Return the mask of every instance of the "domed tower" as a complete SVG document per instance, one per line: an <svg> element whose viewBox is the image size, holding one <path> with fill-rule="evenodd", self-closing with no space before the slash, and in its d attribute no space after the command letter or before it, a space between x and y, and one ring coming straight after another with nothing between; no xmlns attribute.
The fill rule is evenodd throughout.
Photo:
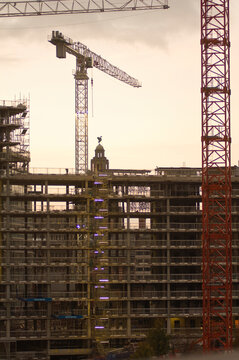
<svg viewBox="0 0 239 360"><path fill-rule="evenodd" d="M98 137L98 140L99 142L95 150L95 156L92 158L91 163L91 171L95 173L103 172L105 171L107 172L109 168L109 161L105 156L105 152L104 147L99 143L102 141L102 137Z"/></svg>

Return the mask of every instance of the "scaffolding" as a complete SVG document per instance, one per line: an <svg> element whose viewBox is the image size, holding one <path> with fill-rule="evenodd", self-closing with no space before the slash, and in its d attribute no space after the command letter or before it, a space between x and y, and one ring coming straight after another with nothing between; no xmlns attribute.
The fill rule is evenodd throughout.
<svg viewBox="0 0 239 360"><path fill-rule="evenodd" d="M12 175L19 172L24 172L28 171L29 161L30 161L29 144L30 135L29 132L29 113L30 99L22 99L24 100L12 101L0 101L0 169L1 175L5 174Z"/></svg>

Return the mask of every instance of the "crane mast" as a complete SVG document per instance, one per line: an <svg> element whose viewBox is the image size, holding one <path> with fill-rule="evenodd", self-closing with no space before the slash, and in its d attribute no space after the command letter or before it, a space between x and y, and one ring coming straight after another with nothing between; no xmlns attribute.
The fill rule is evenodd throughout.
<svg viewBox="0 0 239 360"><path fill-rule="evenodd" d="M75 170L76 174L81 173L86 173L88 169L88 86L87 63L84 57L80 58L76 57L76 70L74 75L75 79Z"/></svg>
<svg viewBox="0 0 239 360"><path fill-rule="evenodd" d="M232 346L232 281L231 206L231 149L230 120L230 51L229 28L229 0L201 0L201 34L202 78L201 82L202 106L202 221L203 279L203 343L204 351L230 350Z"/></svg>
<svg viewBox="0 0 239 360"><path fill-rule="evenodd" d="M139 81L129 75L115 66L114 66L100 56L93 52L80 42L73 42L70 38L63 36L63 34L58 31L53 31L50 42L56 46L56 56L59 58L66 58L66 52L76 57L76 70L74 74L75 80L75 170L76 174L81 173L86 173L88 169L88 80L87 69L90 68L95 67L109 75L133 87L141 87Z"/></svg>
<svg viewBox="0 0 239 360"><path fill-rule="evenodd" d="M168 9L168 0L120 0L116 1L100 0L44 0L38 1L34 0L28 1L17 1L0 1L0 17L15 17L28 16L51 15L73 14L92 13L113 12L120 11L143 10Z"/></svg>

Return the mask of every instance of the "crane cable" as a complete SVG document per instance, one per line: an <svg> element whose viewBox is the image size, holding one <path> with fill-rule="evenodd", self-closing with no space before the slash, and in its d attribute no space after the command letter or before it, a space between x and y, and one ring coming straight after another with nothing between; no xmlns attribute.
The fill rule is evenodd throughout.
<svg viewBox="0 0 239 360"><path fill-rule="evenodd" d="M91 92L92 102L91 100L92 106L92 117L94 117L94 109L93 94L93 67L91 70Z"/></svg>

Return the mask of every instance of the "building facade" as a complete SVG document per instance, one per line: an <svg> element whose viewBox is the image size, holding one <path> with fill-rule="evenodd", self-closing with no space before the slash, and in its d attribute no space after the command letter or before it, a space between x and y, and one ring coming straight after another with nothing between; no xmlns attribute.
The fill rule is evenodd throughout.
<svg viewBox="0 0 239 360"><path fill-rule="evenodd" d="M68 171L64 174L34 174L28 171L29 155L15 148L14 131L24 132L26 128L24 121L27 108L20 108L15 105L6 112L5 105L0 109L1 117L1 199L0 203L1 225L0 250L0 359L48 359L84 359L141 341L155 324L156 320L160 319L175 346L193 342L202 336L202 267L201 244L201 170L196 168L157 168L154 174L146 170L110 170L102 144L98 145L91 163L91 170L87 175L72 174ZM232 173L233 267L233 329L239 328L239 169L235 166ZM5 123L16 123L10 126L7 135ZM10 154L16 161L9 162Z"/></svg>

